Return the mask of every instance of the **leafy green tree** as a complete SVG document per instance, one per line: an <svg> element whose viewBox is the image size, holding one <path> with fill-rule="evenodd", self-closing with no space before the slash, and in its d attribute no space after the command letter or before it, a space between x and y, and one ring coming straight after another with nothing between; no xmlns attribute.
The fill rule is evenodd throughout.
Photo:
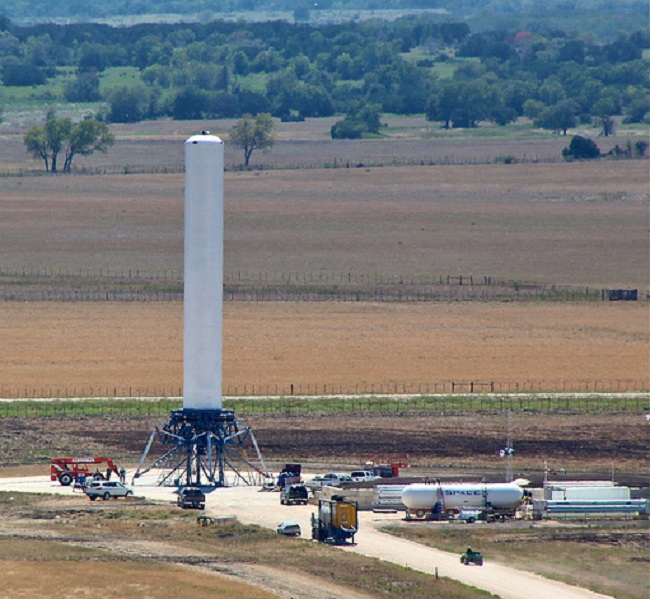
<svg viewBox="0 0 650 599"><path fill-rule="evenodd" d="M335 63L336 74L343 80L349 80L358 78L359 73L355 71L354 61L348 52L344 52L336 58Z"/></svg>
<svg viewBox="0 0 650 599"><path fill-rule="evenodd" d="M623 34L619 34L616 41L602 47L600 53L600 57L603 62L616 63L626 62L640 59L642 55L642 50L632 41Z"/></svg>
<svg viewBox="0 0 650 599"><path fill-rule="evenodd" d="M45 67L49 65L54 65L53 60L54 56L52 38L46 33L38 36L29 36L25 41L22 48L22 52L26 63L40 67Z"/></svg>
<svg viewBox="0 0 650 599"><path fill-rule="evenodd" d="M73 80L67 82L64 87L64 96L67 101L72 102L95 102L101 99L99 88L100 79L97 71L92 70L90 71L79 71Z"/></svg>
<svg viewBox="0 0 650 599"><path fill-rule="evenodd" d="M241 108L236 95L224 92L217 92L208 98L206 114L211 118L232 118L241 116L242 113Z"/></svg>
<svg viewBox="0 0 650 599"><path fill-rule="evenodd" d="M31 154L36 159L40 158L44 160L46 172L50 172L50 151L44 126L35 126L28 131L24 137L24 142L27 152Z"/></svg>
<svg viewBox="0 0 650 599"><path fill-rule="evenodd" d="M444 82L435 95L431 97L426 108L426 116L428 120L433 121L438 120L444 123L444 128L455 127L473 128L478 126L478 122L485 119L491 119L500 124L504 124L516 118L515 110L505 105L503 93L495 83L490 81L488 76L476 80Z"/></svg>
<svg viewBox="0 0 650 599"><path fill-rule="evenodd" d="M578 159L594 159L600 157L600 151L597 145L591 139L576 135L572 137L571 141L568 147L563 149L562 154L565 160Z"/></svg>
<svg viewBox="0 0 650 599"><path fill-rule="evenodd" d="M566 42L559 48L558 55L558 60L562 62L571 61L581 64L585 61L585 44L584 40L574 39Z"/></svg>
<svg viewBox="0 0 650 599"><path fill-rule="evenodd" d="M58 157L70 137L73 125L70 118L60 118L55 116L53 112L49 112L44 126L36 126L29 130L25 136L24 141L27 150L34 158L42 158L45 163L46 171L56 173L58 169Z"/></svg>
<svg viewBox="0 0 650 599"><path fill-rule="evenodd" d="M209 102L208 94L204 91L195 87L188 86L177 93L172 105L172 117L176 120L186 120L201 119L208 108Z"/></svg>
<svg viewBox="0 0 650 599"><path fill-rule="evenodd" d="M249 70L249 60L247 55L243 51L239 50L233 54L230 60L232 69L234 74L237 75L244 76L248 74Z"/></svg>
<svg viewBox="0 0 650 599"><path fill-rule="evenodd" d="M430 121L442 121L444 129L449 129L452 121L459 96L459 83L452 81L450 82L445 82L429 100L426 109L426 118Z"/></svg>
<svg viewBox="0 0 650 599"><path fill-rule="evenodd" d="M614 122L612 116L620 113L620 100L615 93L609 93L607 94L603 94L599 100L595 102L592 109L592 113L601 125L601 133L606 137L614 133Z"/></svg>
<svg viewBox="0 0 650 599"><path fill-rule="evenodd" d="M331 135L332 139L359 139L366 133L378 134L381 124L381 105L363 102L357 102L352 105L344 120L336 122L331 129Z"/></svg>
<svg viewBox="0 0 650 599"><path fill-rule="evenodd" d="M269 112L270 105L266 96L260 93L244 89L238 92L237 97L239 111L236 116L240 116L243 114L256 114L265 112Z"/></svg>
<svg viewBox="0 0 650 599"><path fill-rule="evenodd" d="M552 106L545 108L535 121L536 126L555 131L562 131L566 137L568 129L576 126L577 122L576 114L578 107L574 101L570 100L564 100Z"/></svg>
<svg viewBox="0 0 650 599"><path fill-rule="evenodd" d="M80 54L81 54L78 65L81 70L92 70L101 72L105 70L108 66L112 64L112 48L103 44L86 42L81 45Z"/></svg>
<svg viewBox="0 0 650 599"><path fill-rule="evenodd" d="M525 101L523 105L523 114L528 118L532 120L538 119L546 107L543 102L531 98Z"/></svg>
<svg viewBox="0 0 650 599"><path fill-rule="evenodd" d="M126 123L143 121L151 112L151 101L150 90L140 83L139 85L125 86L114 88L107 93L107 99L109 104L108 121L115 122Z"/></svg>
<svg viewBox="0 0 650 599"><path fill-rule="evenodd" d="M109 146L114 143L114 137L108 130L107 125L93 119L87 119L75 125L70 118L58 118L53 112L49 112L44 125L35 126L28 131L24 138L24 143L28 152L35 158L42 159L45 164L46 171L54 173L58 172L58 159L62 152L65 157L63 171L69 173L73 160L76 155L89 155L96 151L106 152Z"/></svg>
<svg viewBox="0 0 650 599"><path fill-rule="evenodd" d="M2 74L3 76L3 82L5 86L17 86L24 87L36 85L42 85L46 83L47 79L45 71L39 66L28 63L14 61L4 63Z"/></svg>
<svg viewBox="0 0 650 599"><path fill-rule="evenodd" d="M153 86L155 85L165 89L172 87L172 76L169 67L157 64L146 68L140 75L140 79L149 86Z"/></svg>
<svg viewBox="0 0 650 599"><path fill-rule="evenodd" d="M434 84L434 78L429 73L401 59L395 59L388 64L382 64L364 78L364 88L369 101L380 104L384 111L402 114L409 114L422 113L425 109L427 101Z"/></svg>
<svg viewBox="0 0 650 599"><path fill-rule="evenodd" d="M256 150L269 151L274 142L273 133L274 123L270 114L266 113L260 113L254 118L249 114L244 115L234 126L230 134L230 141L237 147L241 148L244 152L244 166L248 167L252 153Z"/></svg>
<svg viewBox="0 0 650 599"><path fill-rule="evenodd" d="M629 102L626 107L626 116L624 120L625 123L638 123L647 121L650 110L650 96L646 90L641 90L633 93Z"/></svg>
<svg viewBox="0 0 650 599"><path fill-rule="evenodd" d="M250 63L249 67L251 72L274 72L280 70L284 64L284 60L279 52L275 50L262 50L257 55Z"/></svg>
<svg viewBox="0 0 650 599"><path fill-rule="evenodd" d="M94 119L85 119L73 127L70 133L65 150L65 155L64 172L70 172L74 157L78 155L86 156L92 154L96 151L106 153L109 147L113 145L115 140L114 135L110 133L107 125Z"/></svg>
<svg viewBox="0 0 650 599"><path fill-rule="evenodd" d="M169 64L170 58L173 53L173 47L171 43L163 43L159 36L151 34L142 37L137 40L133 47L133 57L135 65L141 70L154 64Z"/></svg>
<svg viewBox="0 0 650 599"><path fill-rule="evenodd" d="M331 128L331 135L332 139L361 139L365 131L365 127L362 122L344 119L334 124Z"/></svg>

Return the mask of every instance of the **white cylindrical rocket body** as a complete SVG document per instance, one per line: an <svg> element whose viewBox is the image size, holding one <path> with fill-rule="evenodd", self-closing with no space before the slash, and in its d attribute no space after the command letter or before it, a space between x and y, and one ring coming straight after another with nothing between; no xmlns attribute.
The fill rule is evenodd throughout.
<svg viewBox="0 0 650 599"><path fill-rule="evenodd" d="M471 508L485 508L488 504L495 508L512 508L518 505L523 498L523 490L514 483L460 483L456 484L450 483L444 483L440 485L422 484L416 484L407 485L403 490L401 496L402 503L411 510L424 509L431 509L438 502L444 502L446 509L454 509L466 507Z"/></svg>
<svg viewBox="0 0 650 599"><path fill-rule="evenodd" d="M191 136L185 143L184 252L184 351L183 374L183 409L220 410L222 405L222 319L223 285L223 220L224 144L220 138L207 134Z"/></svg>

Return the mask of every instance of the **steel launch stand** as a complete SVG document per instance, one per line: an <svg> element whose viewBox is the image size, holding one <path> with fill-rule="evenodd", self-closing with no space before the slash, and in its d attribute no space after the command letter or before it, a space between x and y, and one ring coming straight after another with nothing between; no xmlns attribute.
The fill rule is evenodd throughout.
<svg viewBox="0 0 650 599"><path fill-rule="evenodd" d="M231 484L257 485L262 483L267 474L267 469L252 430L237 420L234 411L219 409L181 409L170 412L170 420L160 428L156 427L151 434L133 479L136 479L154 469L160 469L158 484L164 486L206 486L221 487L228 486L227 470L233 474ZM143 469L144 464L152 444L156 437L168 451ZM257 464L247 455L250 448L254 449Z"/></svg>

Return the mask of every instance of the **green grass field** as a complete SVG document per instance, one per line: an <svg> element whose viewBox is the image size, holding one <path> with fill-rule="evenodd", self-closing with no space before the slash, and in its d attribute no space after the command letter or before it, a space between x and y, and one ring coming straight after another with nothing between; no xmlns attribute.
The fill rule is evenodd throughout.
<svg viewBox="0 0 650 599"><path fill-rule="evenodd" d="M317 395L314 388L315 395L310 397L288 397L224 398L224 409L230 409L242 414L257 415L303 415L314 414L395 413L399 415L425 413L463 413L472 414L505 412L509 410L533 413L596 413L638 414L647 410L650 396L646 393L623 396L612 394L562 394L526 393L507 395L479 393L459 395L449 394L431 395L425 394L401 398L388 395L344 396ZM45 400L23 399L0 402L0 417L19 417L42 418L46 417L129 416L160 416L182 407L182 399L172 397L133 399L120 399L96 396L72 400L61 399ZM96 389L97 394L112 391L108 389ZM402 390L400 385L395 385L396 395ZM255 394L254 386L247 391ZM333 388L329 391L335 393L337 389Z"/></svg>

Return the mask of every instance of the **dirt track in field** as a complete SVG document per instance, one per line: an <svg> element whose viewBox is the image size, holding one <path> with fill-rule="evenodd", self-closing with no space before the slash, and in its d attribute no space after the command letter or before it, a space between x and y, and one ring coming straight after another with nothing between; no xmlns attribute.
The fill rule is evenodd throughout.
<svg viewBox="0 0 650 599"><path fill-rule="evenodd" d="M314 302L291 303L227 302L224 314L224 394L242 394L244 390L270 393L295 385L296 392L323 385L349 392L398 383L430 385L446 381L503 383L533 381L543 389L583 389L586 381L592 390L594 381L616 383L634 381L637 388L650 388L648 365L649 317L646 302L560 304L420 303L383 303L377 304ZM75 390L106 389L109 394L162 394L178 395L182 386L182 304L174 302L61 302L0 303L0 391L9 396L24 388L32 393L73 395Z"/></svg>

